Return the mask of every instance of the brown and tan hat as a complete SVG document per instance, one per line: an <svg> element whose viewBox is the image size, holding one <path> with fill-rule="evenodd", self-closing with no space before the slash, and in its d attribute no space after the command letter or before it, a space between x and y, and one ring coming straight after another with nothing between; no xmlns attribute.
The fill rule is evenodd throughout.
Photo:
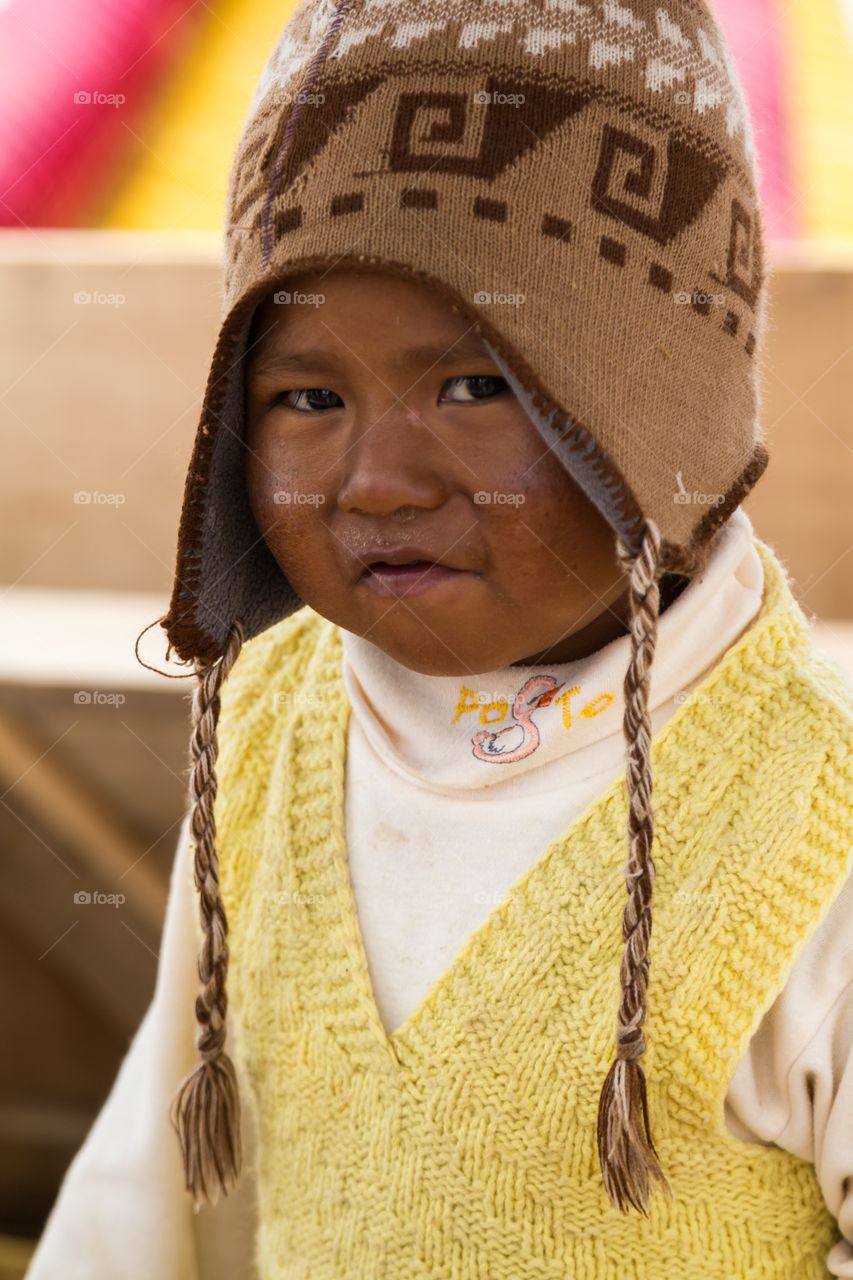
<svg viewBox="0 0 853 1280"><path fill-rule="evenodd" d="M229 1189L240 1170L239 1107L234 1069L225 1052L227 928L219 892L213 818L218 693L243 643L303 605L273 558L253 519L243 476L243 363L252 316L260 301L287 277L314 267L348 266L397 273L438 290L475 324L543 439L610 525L629 585L631 656L624 687L629 852L615 1057L601 1091L597 1137L604 1184L615 1208L647 1211L650 1174L670 1193L651 1140L642 1057L654 877L648 692L663 574L699 572L714 534L759 478L769 460L758 428L758 370L764 324L764 274L755 151L743 95L718 25L704 0L502 0L302 0L267 62L236 152L228 191L223 315L186 482L173 593L163 625L171 649L198 672L192 727L192 828L205 943L200 958L199 1065L181 1086L172 1112L196 1204Z"/></svg>

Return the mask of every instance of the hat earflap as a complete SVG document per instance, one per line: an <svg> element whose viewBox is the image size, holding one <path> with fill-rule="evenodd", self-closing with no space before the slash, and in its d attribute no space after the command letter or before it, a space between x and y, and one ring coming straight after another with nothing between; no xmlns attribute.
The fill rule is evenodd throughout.
<svg viewBox="0 0 853 1280"><path fill-rule="evenodd" d="M194 1007L198 1025L197 1046L201 1060L180 1085L172 1103L169 1117L178 1135L183 1158L186 1188L192 1195L196 1210L204 1203L215 1204L221 1193L226 1195L238 1179L242 1162L239 1095L235 1068L225 1051L227 999L226 980L228 963L227 922L220 890L214 809L217 786L215 767L218 753L217 727L220 710L220 691L243 646L243 626L237 621L230 629L224 651L218 661L206 667L196 667L197 683L192 703L190 792L192 799L190 826L194 850L194 878L199 897L203 941L197 964L201 987Z"/></svg>
<svg viewBox="0 0 853 1280"><path fill-rule="evenodd" d="M650 1131L644 1071L640 1060L645 1050L644 1026L649 969L649 946L652 922L651 903L655 872L651 853L653 834L652 783L650 758L651 726L648 708L651 667L656 643L660 602L659 584L664 572L660 529L650 518L646 522L638 550L631 551L625 542L617 538L617 556L629 579L630 659L624 682L624 734L626 742L626 783L628 803L628 858L626 876L628 898L621 921L624 948L620 969L621 994L616 1025L616 1057L609 1070L600 1095L597 1123L599 1161L608 1197L616 1208L627 1213L627 1203L647 1215L650 1175L660 1181L669 1199L672 1192L659 1164Z"/></svg>
<svg viewBox="0 0 853 1280"><path fill-rule="evenodd" d="M648 706L651 668L657 635L661 578L665 571L660 530L648 519L637 552L617 538L618 558L629 579L630 658L624 684L629 855L626 870L627 901L622 922L624 948L620 971L621 996L616 1026L616 1055L600 1093L597 1126L599 1160L607 1196L622 1213L628 1204L647 1214L650 1175L661 1183L668 1198L672 1194L659 1163L651 1136L642 1059L646 1044L642 1029L646 1014L652 893L654 887L652 784L650 760L651 728ZM213 665L198 669L192 712L190 789L193 800L190 826L194 848L194 872L204 938L197 965L202 986L196 1001L200 1062L182 1082L173 1101L170 1118L180 1140L187 1187L197 1208L204 1203L214 1204L236 1184L241 1168L240 1109L236 1072L225 1050L226 1027L227 923L220 892L215 823L217 736L221 688L243 646L243 628L239 622L233 624L222 657Z"/></svg>

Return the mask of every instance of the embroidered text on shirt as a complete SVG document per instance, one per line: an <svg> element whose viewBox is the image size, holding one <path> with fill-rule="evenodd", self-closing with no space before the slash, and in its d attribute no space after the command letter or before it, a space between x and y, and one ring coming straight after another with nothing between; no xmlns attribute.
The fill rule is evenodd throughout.
<svg viewBox="0 0 853 1280"><path fill-rule="evenodd" d="M566 682L558 682L554 676L538 675L529 678L518 691L512 703L511 714L514 722L497 731L481 730L472 736L472 752L476 758L489 762L509 763L523 759L537 749L541 740L540 730L532 718L534 711L555 701L561 705L563 726L570 730L572 723L570 701L572 696L581 692L579 685L565 689ZM486 703L481 702L472 690L463 685L451 724L456 723L465 713L478 712L482 724L497 723L503 720L510 706L505 698ZM584 706L579 714L588 718L599 714L614 702L615 694L603 691ZM516 730L521 730L521 741L514 748L511 743L517 735ZM560 689L565 690L559 697L555 697Z"/></svg>

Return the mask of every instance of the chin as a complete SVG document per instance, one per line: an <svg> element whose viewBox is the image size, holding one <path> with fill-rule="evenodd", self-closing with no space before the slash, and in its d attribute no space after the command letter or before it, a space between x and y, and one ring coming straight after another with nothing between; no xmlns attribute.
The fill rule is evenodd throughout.
<svg viewBox="0 0 853 1280"><path fill-rule="evenodd" d="M369 641L400 665L424 675L467 679L515 664L526 664L527 655L536 654L547 645L548 636L539 634L527 637L504 633L500 635L485 621L482 610L465 611L451 603L440 608L419 608L416 602L371 600L369 606L354 593L352 601L341 596L334 600L306 600L312 609L345 630Z"/></svg>
<svg viewBox="0 0 853 1280"><path fill-rule="evenodd" d="M479 675L492 670L501 664L483 666L482 660L478 661L472 659L472 663L468 665L455 660L444 663L437 661L416 664L410 661L404 663L409 669L425 675L440 677L456 677L462 680L471 680Z"/></svg>
<svg viewBox="0 0 853 1280"><path fill-rule="evenodd" d="M438 627L417 628L413 623L413 635L391 635L375 627L365 637L375 644L394 660L412 671L431 676L470 678L480 673L490 671L507 664L500 656L492 662L492 655L485 653L482 644L469 638L465 641L454 635L444 635Z"/></svg>

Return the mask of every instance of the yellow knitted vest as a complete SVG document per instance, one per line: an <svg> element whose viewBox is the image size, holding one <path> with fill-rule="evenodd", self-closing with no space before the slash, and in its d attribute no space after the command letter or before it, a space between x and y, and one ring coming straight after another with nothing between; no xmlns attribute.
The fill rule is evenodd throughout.
<svg viewBox="0 0 853 1280"><path fill-rule="evenodd" d="M724 1126L724 1101L731 1078L762 1018L852 868L853 693L835 666L809 652L808 623L772 550L756 538L766 575L760 615L653 739L656 867L645 1066L654 1138L675 1199L653 1194L649 1216L618 1214L605 1195L596 1155L596 1108L613 1047L625 888L626 804L621 776L525 871L398 1030L385 1034L372 991L347 864L344 811L348 702L342 681L340 629L305 607L246 645L223 691L216 813L224 900L230 927L229 1014L243 1099L254 1116L259 1212L255 1257L262 1280L549 1280L641 1277L650 1280L803 1280L826 1276L825 1255L840 1233L822 1198L813 1166L776 1147L739 1141Z"/></svg>

